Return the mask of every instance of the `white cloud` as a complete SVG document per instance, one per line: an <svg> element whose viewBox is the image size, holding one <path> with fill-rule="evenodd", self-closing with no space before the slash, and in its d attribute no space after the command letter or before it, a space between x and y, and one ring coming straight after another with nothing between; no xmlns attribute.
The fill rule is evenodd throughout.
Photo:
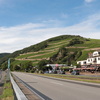
<svg viewBox="0 0 100 100"><path fill-rule="evenodd" d="M66 34L67 36L67 34L74 35L79 35L89 38L93 38L100 39L100 29L98 28L100 25L100 14L94 14L96 15L89 16L87 19L87 20L81 22L81 23L66 27L56 27L57 23L60 24L59 21L52 21L54 20L50 21L51 20L47 21L44 21L46 22L36 24L32 23L24 24L26 25L21 25L13 27L0 27L0 52L14 52L15 50L19 50L28 46L35 44L52 37ZM53 24L56 23L55 25ZM59 24L58 26L60 26Z"/></svg>
<svg viewBox="0 0 100 100"><path fill-rule="evenodd" d="M90 3L94 1L95 0L85 0L86 3Z"/></svg>

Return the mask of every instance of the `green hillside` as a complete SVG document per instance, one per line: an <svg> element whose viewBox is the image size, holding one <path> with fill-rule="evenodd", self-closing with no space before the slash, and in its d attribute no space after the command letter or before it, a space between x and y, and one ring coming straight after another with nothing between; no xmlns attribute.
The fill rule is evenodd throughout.
<svg viewBox="0 0 100 100"><path fill-rule="evenodd" d="M80 36L67 35L63 35L61 36L55 37L42 42L23 49L15 52L8 56L8 57L1 59L0 63L2 63L3 68L5 64L4 61L5 61L9 58L11 58L11 62L12 70L13 70L19 67L19 69L25 70L26 69L28 68L26 67L25 66L36 66L42 61L44 61L46 63L55 63L71 65L71 64L76 65L76 61L81 60L83 60L87 58L88 57L88 53L100 49L100 40L98 39L90 39L84 38ZM24 66L24 69L23 67Z"/></svg>

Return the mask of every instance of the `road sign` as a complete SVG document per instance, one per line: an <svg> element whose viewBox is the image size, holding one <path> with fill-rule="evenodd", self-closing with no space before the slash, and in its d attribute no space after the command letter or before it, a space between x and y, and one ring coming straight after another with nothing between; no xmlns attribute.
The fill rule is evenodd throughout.
<svg viewBox="0 0 100 100"><path fill-rule="evenodd" d="M10 67L10 57L8 60L8 70Z"/></svg>

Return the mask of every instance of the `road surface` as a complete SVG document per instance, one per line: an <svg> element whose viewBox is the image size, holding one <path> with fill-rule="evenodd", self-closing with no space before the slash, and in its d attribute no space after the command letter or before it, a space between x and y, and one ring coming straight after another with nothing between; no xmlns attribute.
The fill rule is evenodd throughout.
<svg viewBox="0 0 100 100"><path fill-rule="evenodd" d="M96 87L89 86L78 84L67 82L56 80L46 78L35 76L31 74L25 73L13 72L13 74L20 78L22 80L31 87L31 89L35 90L40 95L45 99L43 100L100 100L100 88ZM46 96L47 98L44 97Z"/></svg>

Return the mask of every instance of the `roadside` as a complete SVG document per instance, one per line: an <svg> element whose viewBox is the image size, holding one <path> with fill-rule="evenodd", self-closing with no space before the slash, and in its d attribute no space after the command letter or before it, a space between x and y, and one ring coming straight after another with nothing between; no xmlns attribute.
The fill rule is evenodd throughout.
<svg viewBox="0 0 100 100"><path fill-rule="evenodd" d="M7 73L6 71L2 71L2 76L0 80L0 100L14 100L13 91L12 87L11 82L7 80L7 76L8 78Z"/></svg>
<svg viewBox="0 0 100 100"><path fill-rule="evenodd" d="M72 75L66 74L68 75L64 74L40 74L34 73L34 75L37 75L41 76L54 78L65 79L71 80L84 82L95 83L100 84L100 77L94 77L90 75L89 76L87 75Z"/></svg>
<svg viewBox="0 0 100 100"><path fill-rule="evenodd" d="M80 72L80 76L85 76L96 77L100 77L100 72L93 72L95 73L87 72ZM71 75L71 73L69 72L67 72L66 75Z"/></svg>
<svg viewBox="0 0 100 100"><path fill-rule="evenodd" d="M6 73L3 71L1 71L0 76L0 95L1 95L3 91L3 87L5 78Z"/></svg>

